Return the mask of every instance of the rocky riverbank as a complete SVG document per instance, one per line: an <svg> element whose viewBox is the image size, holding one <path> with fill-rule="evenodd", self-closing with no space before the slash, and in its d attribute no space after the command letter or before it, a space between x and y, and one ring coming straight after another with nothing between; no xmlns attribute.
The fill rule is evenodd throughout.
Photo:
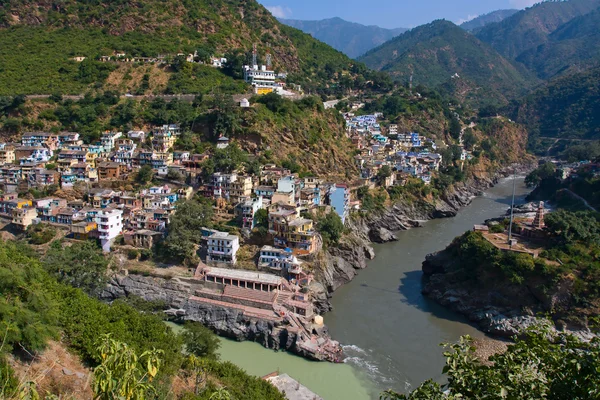
<svg viewBox="0 0 600 400"><path fill-rule="evenodd" d="M289 351L309 359L322 360L315 353L307 350L301 339L297 329L290 329L290 325L283 321L273 318L262 318L247 315L241 308L228 307L195 300L194 295L199 288L198 282L193 279L180 277L170 279L132 274L121 273L112 277L100 297L105 301L111 301L130 296L136 296L147 301L160 301L170 308L167 313L176 319L196 321L210 328L219 335L240 341L247 340L259 343L268 349ZM322 325L314 334L325 341L330 339L326 326Z"/></svg>
<svg viewBox="0 0 600 400"><path fill-rule="evenodd" d="M557 330L570 332L585 340L595 336L589 331L587 317L574 306L573 293L573 280L565 278L558 282L548 282L542 275L531 278L521 284L514 283L498 269L466 267L463 262L459 261L453 248L461 244L453 243L444 250L428 255L422 266L424 277L423 294L453 311L464 315L484 332L503 338L512 338L522 333L529 327L549 324L546 314L552 314L553 324Z"/></svg>
<svg viewBox="0 0 600 400"><path fill-rule="evenodd" d="M349 232L337 246L327 249L322 258L316 261L316 281L310 286L317 309L322 313L332 310L329 299L335 290L352 280L360 270L367 267L367 262L375 257L371 243L384 243L396 240L394 232L420 227L425 221L433 219L454 217L460 209L470 204L474 197L481 195L484 191L495 185L502 178L509 175L512 171L507 169L490 176L475 177L466 182L456 185L439 198L432 201L423 200L408 202L399 202L380 212L372 213L368 215L352 216L346 225ZM524 172L530 170L532 166L526 165L518 167L518 172Z"/></svg>

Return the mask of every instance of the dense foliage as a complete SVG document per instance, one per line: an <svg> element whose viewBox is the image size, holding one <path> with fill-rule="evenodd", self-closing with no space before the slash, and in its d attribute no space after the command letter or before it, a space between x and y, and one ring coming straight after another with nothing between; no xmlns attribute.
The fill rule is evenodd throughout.
<svg viewBox="0 0 600 400"><path fill-rule="evenodd" d="M124 301L116 301L109 305L88 296L80 290L58 282L45 271L35 252L24 244L14 242L0 242L0 344L0 376L2 383L0 394L6 398L32 396L36 394L34 386L25 388L14 379L12 369L6 362L6 353L26 350L33 354L44 349L48 339L62 337L62 341L78 354L89 366L96 367L95 393L102 399L127 398L163 398L169 391L173 376L182 372L182 368L189 368L182 353L184 339L164 324L162 319L152 314L153 307L147 307L143 314ZM224 385L238 399L264 399L282 400L282 396L273 386L258 378L249 376L242 370L229 363L221 363L213 359L217 340L211 332L204 329L197 329L206 345L204 352L208 358L204 362L212 378L210 383L199 392L198 397L191 393L188 398L208 399ZM146 396L127 395L130 389L137 393L141 389ZM50 394L61 395L59 386Z"/></svg>
<svg viewBox="0 0 600 400"><path fill-rule="evenodd" d="M565 399L584 400L598 398L600 394L600 343L597 338L588 343L566 334L551 334L547 329L539 327L529 330L523 338L517 338L515 344L510 345L506 352L491 356L488 363L484 363L476 356L472 341L467 335L458 344L448 345L449 350L444 353L446 364L443 371L448 379L448 383L441 385L429 380L407 395L390 392L383 393L381 398L391 400L431 400L476 399L536 400L540 399L559 400Z"/></svg>

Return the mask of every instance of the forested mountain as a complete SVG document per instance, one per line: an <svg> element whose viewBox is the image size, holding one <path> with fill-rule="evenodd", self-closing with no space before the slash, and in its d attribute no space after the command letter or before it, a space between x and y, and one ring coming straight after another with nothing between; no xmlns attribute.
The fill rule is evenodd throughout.
<svg viewBox="0 0 600 400"><path fill-rule="evenodd" d="M387 29L372 25L368 26L343 20L340 18L333 18L315 21L294 20L286 19L279 19L279 21L285 24L301 30L306 33L353 58L359 57L369 50L407 31L405 28Z"/></svg>
<svg viewBox="0 0 600 400"><path fill-rule="evenodd" d="M566 138L600 139L600 66L578 73L558 78L524 98L513 111L513 119L527 126L531 134L535 136Z"/></svg>
<svg viewBox="0 0 600 400"><path fill-rule="evenodd" d="M455 80L460 80L462 84L446 86L458 89L454 94L464 98L472 98L477 101L504 103L510 96L517 96L536 83L536 79L528 76L527 72L521 71L500 55L495 50L472 35L449 21L440 20L420 26L370 51L359 59L371 68L387 72L400 82L407 83L412 75L414 84L423 84L431 87L449 83Z"/></svg>
<svg viewBox="0 0 600 400"><path fill-rule="evenodd" d="M126 1L105 1L83 2L72 0L50 0L39 2L28 0L3 0L0 12L0 84L2 93L50 93L57 90L66 93L80 93L92 84L102 86L105 81L140 80L144 74L149 74L150 86L159 85L158 90L163 90L175 71L156 68L144 68L144 72L134 73L134 69L115 72L110 66L92 62L98 56L122 52L129 56L155 56L162 54L193 53L197 50L202 57L229 55L239 64L243 63L254 42L258 44L259 59L263 59L269 42L275 68L293 73L295 78L303 83L317 82L324 83L332 77L331 71L338 72L349 69L353 62L341 53L299 31L280 23L262 6L253 0L196 0L174 1L146 0L134 3ZM179 87L192 92L209 91L211 81L238 91L235 83L208 67L196 65L193 69L184 71L179 78ZM89 57L84 63L76 63L70 59L76 56ZM327 64L328 74L323 72Z"/></svg>
<svg viewBox="0 0 600 400"><path fill-rule="evenodd" d="M505 10L499 10L488 13L477 17L460 25L464 29L468 31L474 31L479 29L491 23L499 22L513 15L520 10L514 9L507 9Z"/></svg>
<svg viewBox="0 0 600 400"><path fill-rule="evenodd" d="M571 0L567 1L548 1L537 4L532 7L517 13L501 22L487 25L476 33L477 37L484 42L488 43L506 58L515 59L524 52L546 43L550 40L549 35L562 25L577 17L587 14L600 6L600 0Z"/></svg>
<svg viewBox="0 0 600 400"><path fill-rule="evenodd" d="M585 15L573 19L560 27L549 35L546 43L524 52L515 59L534 72L542 79L547 79L559 74L564 74L581 71L600 62L600 8Z"/></svg>

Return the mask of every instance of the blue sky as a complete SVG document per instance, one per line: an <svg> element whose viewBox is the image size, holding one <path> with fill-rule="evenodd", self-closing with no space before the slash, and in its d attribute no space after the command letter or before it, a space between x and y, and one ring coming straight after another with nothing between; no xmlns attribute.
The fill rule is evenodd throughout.
<svg viewBox="0 0 600 400"><path fill-rule="evenodd" d="M257 0L265 6L277 17L307 20L316 20L334 17L340 17L349 21L370 25L377 25L387 28L405 27L410 28L442 18L458 23L495 10L511 8L525 8L541 0Z"/></svg>

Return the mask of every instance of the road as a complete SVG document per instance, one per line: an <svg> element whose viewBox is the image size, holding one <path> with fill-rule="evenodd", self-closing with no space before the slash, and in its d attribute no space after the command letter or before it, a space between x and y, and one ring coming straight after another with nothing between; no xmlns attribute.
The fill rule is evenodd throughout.
<svg viewBox="0 0 600 400"><path fill-rule="evenodd" d="M127 94L119 96L123 99L130 99L137 100L161 98L166 101L170 101L175 99L187 102L193 102L198 94L163 94L155 95L151 94L147 95L129 95ZM244 97L248 99L255 95L252 93L247 93L245 94L236 94L232 95L234 102L240 102ZM26 99L47 99L51 95L43 94L26 95ZM81 94L79 95L62 95L63 99L68 99L77 101L82 99L85 95ZM299 94L289 95L284 97L294 100L299 100L305 97L305 95Z"/></svg>
<svg viewBox="0 0 600 400"><path fill-rule="evenodd" d="M564 189L565 191L570 193L573 197L579 200L590 210L597 212L597 210L589 204L587 200L575 193L569 189Z"/></svg>

